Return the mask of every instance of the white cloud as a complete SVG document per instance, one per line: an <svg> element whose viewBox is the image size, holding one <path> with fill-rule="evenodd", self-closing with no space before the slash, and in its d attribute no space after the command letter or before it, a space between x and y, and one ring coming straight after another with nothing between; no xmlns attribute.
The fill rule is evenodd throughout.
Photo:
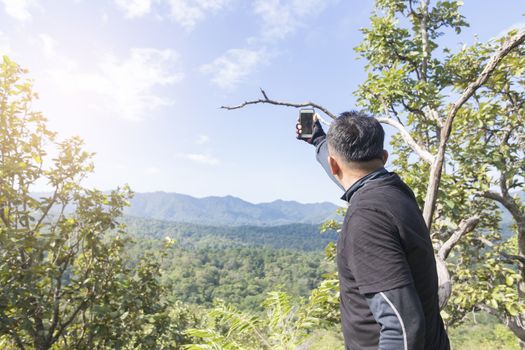
<svg viewBox="0 0 525 350"><path fill-rule="evenodd" d="M168 14L168 18L176 22L186 29L191 30L199 23L210 15L219 11L228 5L233 0L114 0L119 9L122 10L127 18L137 18L154 12L154 4L158 9L156 16L163 18L165 9L167 9Z"/></svg>
<svg viewBox="0 0 525 350"><path fill-rule="evenodd" d="M149 167L145 169L144 168L144 173L148 175L155 175L160 174L161 170L160 168L156 167Z"/></svg>
<svg viewBox="0 0 525 350"><path fill-rule="evenodd" d="M323 11L329 1L323 0L256 0L254 3L254 12L261 17L263 22L262 37L266 39L282 39L295 32L298 27L311 23L313 17Z"/></svg>
<svg viewBox="0 0 525 350"><path fill-rule="evenodd" d="M312 23L312 19L324 9L330 3L337 0L253 0L253 12L262 19L262 27L258 36L248 38L248 43L258 45L284 39L292 34L300 27ZM231 49L210 63L201 66L201 72L211 75L211 81L222 89L231 90L241 83L245 78L255 71L260 64L269 62L270 56L264 47L259 49Z"/></svg>
<svg viewBox="0 0 525 350"><path fill-rule="evenodd" d="M109 14L107 12L103 11L100 18L103 23L108 23L109 21Z"/></svg>
<svg viewBox="0 0 525 350"><path fill-rule="evenodd" d="M0 32L0 57L3 55L11 55L12 53L12 51L9 39L7 37L4 33Z"/></svg>
<svg viewBox="0 0 525 350"><path fill-rule="evenodd" d="M184 156L190 160L194 162L203 164L212 165L217 165L221 163L218 159L208 155L202 154L188 154Z"/></svg>
<svg viewBox="0 0 525 350"><path fill-rule="evenodd" d="M197 144L204 144L208 142L209 141L209 137L206 135L199 135L196 141Z"/></svg>
<svg viewBox="0 0 525 350"><path fill-rule="evenodd" d="M66 57L57 55L57 61L65 62L48 72L48 75L63 92L71 94L86 92L90 92L102 97L101 103L97 103L98 107L127 120L139 121L144 119L147 113L159 107L172 104L171 100L157 95L154 91L157 87L174 84L183 78L178 68L178 55L171 49L160 50L151 48L131 48L128 57L120 58L110 54L103 55L93 72L87 73L88 69L81 69L72 61Z"/></svg>
<svg viewBox="0 0 525 350"><path fill-rule="evenodd" d="M153 0L115 0L116 5L122 10L124 11L126 17L130 18L134 18L143 16L150 13L152 5Z"/></svg>
<svg viewBox="0 0 525 350"><path fill-rule="evenodd" d="M21 21L25 21L30 20L32 16L29 10L33 6L37 5L37 0L0 0L4 4L4 8L7 14L17 20Z"/></svg>
<svg viewBox="0 0 525 350"><path fill-rule="evenodd" d="M55 56L58 43L54 38L49 35L44 33L41 33L37 35L39 37L43 52L46 57L51 58Z"/></svg>
<svg viewBox="0 0 525 350"><path fill-rule="evenodd" d="M268 59L268 55L264 49L255 50L243 49L230 49L223 55L217 58L213 62L201 66L201 72L211 75L211 81L222 89L230 90L234 88L246 78L250 74L255 71L258 65L267 61Z"/></svg>
<svg viewBox="0 0 525 350"><path fill-rule="evenodd" d="M196 24L206 18L208 14L212 14L224 8L231 0L169 0L170 13L172 18L182 26L187 29L190 30L194 28Z"/></svg>

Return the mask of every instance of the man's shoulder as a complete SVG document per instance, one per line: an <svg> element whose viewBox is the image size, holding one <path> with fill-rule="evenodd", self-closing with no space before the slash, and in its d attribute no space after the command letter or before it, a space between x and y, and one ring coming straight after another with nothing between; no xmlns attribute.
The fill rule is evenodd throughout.
<svg viewBox="0 0 525 350"><path fill-rule="evenodd" d="M358 205L350 207L347 212L342 230L349 236L357 238L361 235L376 235L380 236L384 234L390 235L395 228L394 221L391 211L385 206L378 206L368 205L371 203L361 202Z"/></svg>
<svg viewBox="0 0 525 350"><path fill-rule="evenodd" d="M356 207L369 207L387 210L392 203L393 202L398 203L405 200L415 202L415 197L412 191L408 185L402 181L400 177L395 173L390 173L389 176L373 180L368 183L354 195L351 202L351 206Z"/></svg>

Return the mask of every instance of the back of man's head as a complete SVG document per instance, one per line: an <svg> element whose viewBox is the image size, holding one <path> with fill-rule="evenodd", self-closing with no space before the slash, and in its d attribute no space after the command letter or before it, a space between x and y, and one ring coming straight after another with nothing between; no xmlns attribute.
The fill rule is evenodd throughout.
<svg viewBox="0 0 525 350"><path fill-rule="evenodd" d="M347 162L364 162L376 159L382 159L383 155L384 137L384 131L380 123L374 118L369 116L362 112L351 111L349 112L343 112L331 125L327 134L327 140L329 147Z"/></svg>

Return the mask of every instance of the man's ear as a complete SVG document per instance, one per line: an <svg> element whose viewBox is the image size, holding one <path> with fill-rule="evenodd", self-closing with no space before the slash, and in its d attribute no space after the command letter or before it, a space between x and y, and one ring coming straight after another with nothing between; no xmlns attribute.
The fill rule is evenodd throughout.
<svg viewBox="0 0 525 350"><path fill-rule="evenodd" d="M338 163L337 159L332 156L328 156L328 163L330 167L332 173L335 177L339 177L340 173L341 173L341 169Z"/></svg>
<svg viewBox="0 0 525 350"><path fill-rule="evenodd" d="M389 156L389 154L387 150L383 150L383 155L382 159L384 164L386 164Z"/></svg>

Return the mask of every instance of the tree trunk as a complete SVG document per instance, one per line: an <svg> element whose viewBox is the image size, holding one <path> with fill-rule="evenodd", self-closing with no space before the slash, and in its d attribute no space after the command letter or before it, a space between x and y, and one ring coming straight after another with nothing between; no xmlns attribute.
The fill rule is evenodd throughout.
<svg viewBox="0 0 525 350"><path fill-rule="evenodd" d="M49 350L50 348L50 347L45 339L43 339L37 338L39 339L35 339L34 344L35 350Z"/></svg>
<svg viewBox="0 0 525 350"><path fill-rule="evenodd" d="M446 305L451 294L451 278L447 268L444 260L437 255L435 256L436 262L436 266L438 277L438 290L439 306L442 310Z"/></svg>
<svg viewBox="0 0 525 350"><path fill-rule="evenodd" d="M525 215L521 215L519 218L515 218L517 223L518 231L518 253L520 257L525 257ZM522 280L520 282L519 287L520 297L525 297L525 266L522 264L520 267Z"/></svg>
<svg viewBox="0 0 525 350"><path fill-rule="evenodd" d="M518 339L520 349L525 349L525 314L522 314L515 317L503 316L498 317L513 333Z"/></svg>
<svg viewBox="0 0 525 350"><path fill-rule="evenodd" d="M523 314L516 317L516 325L514 328L520 327L516 330L509 326L509 327L518 338L519 340L519 345L521 350L525 350L525 315ZM525 257L525 215L522 216L517 223L518 229L518 253L520 257ZM521 276L522 278L518 285L518 293L520 299L524 298L525 292L525 267L521 263L520 268Z"/></svg>

